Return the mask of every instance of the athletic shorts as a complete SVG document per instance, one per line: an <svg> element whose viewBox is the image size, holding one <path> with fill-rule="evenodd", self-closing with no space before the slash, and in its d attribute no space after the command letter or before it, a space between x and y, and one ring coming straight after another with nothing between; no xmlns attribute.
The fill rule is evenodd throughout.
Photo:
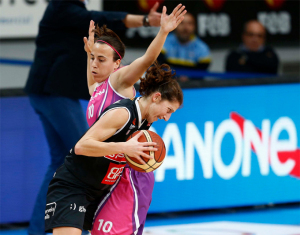
<svg viewBox="0 0 300 235"><path fill-rule="evenodd" d="M95 215L93 226L91 233L93 235L131 235L129 234L141 235L145 224L147 214L152 198L152 193L154 185L154 176L153 172L145 173L138 172L125 165L122 175L111 189L110 192L101 201Z"/></svg>
<svg viewBox="0 0 300 235"><path fill-rule="evenodd" d="M49 185L47 196L47 200L45 212L45 232L52 232L52 229L58 227L73 227L87 230L91 230L94 216L100 201L103 196L104 192L99 193L99 191L88 190L86 186L82 183L75 179L74 177L63 164L56 172L54 176ZM105 191L105 195L109 192Z"/></svg>

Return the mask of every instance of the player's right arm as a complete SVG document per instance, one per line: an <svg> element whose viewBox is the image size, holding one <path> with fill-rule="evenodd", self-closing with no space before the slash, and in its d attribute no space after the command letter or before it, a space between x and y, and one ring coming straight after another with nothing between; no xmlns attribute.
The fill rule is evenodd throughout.
<svg viewBox="0 0 300 235"><path fill-rule="evenodd" d="M117 108L119 109L110 110L95 123L77 143L75 146L75 154L93 157L98 157L121 153L125 153L129 156L134 157L138 159L143 163L140 157L141 156L148 158L153 158L150 156L143 152L145 151L156 151L157 149L153 147L147 147L157 145L153 142L138 142L138 138L142 135L142 132L137 135L133 138L126 142L103 142L112 136L128 122L129 118L129 112L124 108Z"/></svg>
<svg viewBox="0 0 300 235"><path fill-rule="evenodd" d="M161 26L159 31L157 35L149 46L145 54L141 57L132 62L131 64L117 71L111 75L111 78L116 78L111 80L113 86L117 91L123 89L130 89L140 78L144 73L154 62L157 58L160 53L169 32L173 31L182 21L186 12L185 7L181 4L174 8L173 12L168 16L166 12L167 10L165 6L163 8L163 12L161 18Z"/></svg>

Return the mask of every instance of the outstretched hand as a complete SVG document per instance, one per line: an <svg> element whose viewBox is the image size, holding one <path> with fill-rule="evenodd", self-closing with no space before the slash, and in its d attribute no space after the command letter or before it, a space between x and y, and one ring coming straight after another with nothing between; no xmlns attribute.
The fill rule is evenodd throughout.
<svg viewBox="0 0 300 235"><path fill-rule="evenodd" d="M150 26L152 26L159 27L160 25L161 16L162 14L158 12L157 13L158 6L159 8L159 4L157 1L152 8L151 8L149 13L148 16Z"/></svg>
<svg viewBox="0 0 300 235"><path fill-rule="evenodd" d="M158 151L156 150L158 149L153 146L158 145L154 142L139 142L138 140L143 134L142 130L141 132L126 142L126 149L124 153L131 157L133 157L137 159L141 164L145 164L146 163L142 160L141 156L145 158L152 159L153 157L145 153L145 151Z"/></svg>
<svg viewBox="0 0 300 235"><path fill-rule="evenodd" d="M173 12L169 15L166 14L167 10L166 6L163 7L163 9L161 19L161 29L168 33L172 31L182 22L187 11L185 10L185 6L181 5L183 4L178 4L176 8L174 8Z"/></svg>
<svg viewBox="0 0 300 235"><path fill-rule="evenodd" d="M85 36L83 40L84 40L84 50L88 53L90 54L93 46L94 44L94 31L93 31L95 28L95 24L93 20L90 21L89 30L89 35L88 40Z"/></svg>

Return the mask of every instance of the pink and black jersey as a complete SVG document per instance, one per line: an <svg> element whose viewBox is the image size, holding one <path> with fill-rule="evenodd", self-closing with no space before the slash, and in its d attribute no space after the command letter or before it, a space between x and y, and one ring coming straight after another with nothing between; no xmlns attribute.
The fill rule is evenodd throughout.
<svg viewBox="0 0 300 235"><path fill-rule="evenodd" d="M102 82L103 83L98 83L93 93L88 104L88 106L86 114L87 121L89 126L93 125L94 123L103 111L110 105L121 99L126 99L127 97L122 96L122 95L115 91L110 82L110 76L109 78ZM134 91L134 99L136 93L134 88L133 87Z"/></svg>

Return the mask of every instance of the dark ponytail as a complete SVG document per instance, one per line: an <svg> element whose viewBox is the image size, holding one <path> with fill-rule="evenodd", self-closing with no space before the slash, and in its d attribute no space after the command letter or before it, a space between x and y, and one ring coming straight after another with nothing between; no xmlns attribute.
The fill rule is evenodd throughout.
<svg viewBox="0 0 300 235"><path fill-rule="evenodd" d="M97 24L94 30L95 35L94 40L95 43L106 44L103 42L97 40L101 40L106 42L112 46L120 55L120 56L114 51L113 61L117 61L116 60L124 58L125 52L125 46L119 37L115 32L108 28L104 24L100 29L98 25Z"/></svg>
<svg viewBox="0 0 300 235"><path fill-rule="evenodd" d="M183 94L180 86L177 81L172 78L176 75L172 71L169 65L165 64L159 65L157 61L146 71L145 78L141 78L140 87L139 91L142 96L148 97L155 92L160 92L161 94L162 100L167 100L172 102L177 100L181 106L183 102Z"/></svg>

